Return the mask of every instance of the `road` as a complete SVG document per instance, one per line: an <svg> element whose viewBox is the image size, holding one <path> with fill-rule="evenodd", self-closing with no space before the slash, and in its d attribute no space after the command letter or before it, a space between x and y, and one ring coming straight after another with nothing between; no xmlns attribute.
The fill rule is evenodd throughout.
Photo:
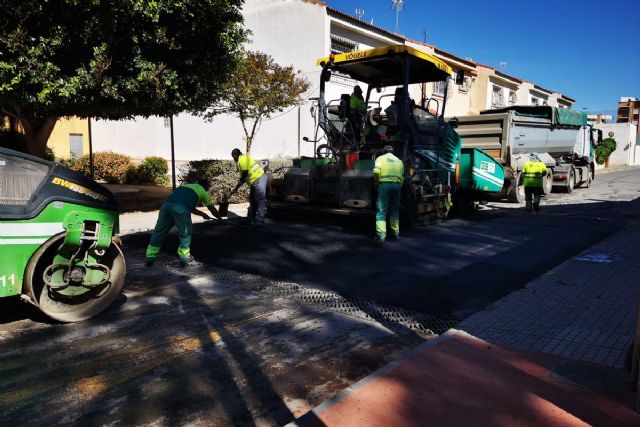
<svg viewBox="0 0 640 427"><path fill-rule="evenodd" d="M599 175L592 188L546 197L540 214L530 214L509 204L490 203L474 215L404 231L400 241L374 247L371 231L315 218L304 218L295 222L271 221L265 232L225 225L203 224L195 227L192 251L199 262L181 270L174 260L175 236L170 238L156 267L148 269L142 264L148 233L124 237L128 268L126 291L113 307L99 317L83 324L64 325L48 322L28 307L13 300L0 301L0 425L114 424L135 425L283 425L424 340L429 339L600 240L618 231L640 209L640 169Z"/></svg>

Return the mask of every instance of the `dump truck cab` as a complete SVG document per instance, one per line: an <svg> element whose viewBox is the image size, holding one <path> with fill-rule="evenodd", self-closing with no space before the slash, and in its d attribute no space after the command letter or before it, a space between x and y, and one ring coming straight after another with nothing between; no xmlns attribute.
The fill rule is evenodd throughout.
<svg viewBox="0 0 640 427"><path fill-rule="evenodd" d="M324 210L342 214L373 214L375 205L375 188L372 171L376 157L383 153L384 146L392 145L395 155L403 161L406 175L401 198L401 216L412 221L432 216L445 216L451 204L451 196L455 193L456 169L460 157L461 141L451 125L444 120L446 95L441 106L435 101L421 106L411 99L409 88L411 84L439 81L448 82L453 69L436 57L404 45L395 45L319 58L316 64L322 67L320 78L320 91L315 112L317 124L315 138L305 139L314 145L314 157L301 159L286 172L282 180L273 180L268 205L269 209L301 209ZM364 99L366 112L352 110L350 101L352 88L337 99L327 100L327 81L346 78L366 88Z"/></svg>

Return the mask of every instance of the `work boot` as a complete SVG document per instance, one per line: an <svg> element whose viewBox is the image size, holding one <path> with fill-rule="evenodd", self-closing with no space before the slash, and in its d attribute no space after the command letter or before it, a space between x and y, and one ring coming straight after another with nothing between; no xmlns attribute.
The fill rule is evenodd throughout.
<svg viewBox="0 0 640 427"><path fill-rule="evenodd" d="M385 243L385 239L378 236L377 235L374 239L374 243L377 245L383 245Z"/></svg>
<svg viewBox="0 0 640 427"><path fill-rule="evenodd" d="M249 218L243 218L239 220L239 224L246 225L251 225L253 224L253 220Z"/></svg>
<svg viewBox="0 0 640 427"><path fill-rule="evenodd" d="M391 234L389 235L388 235L387 239L391 241L394 241L399 239L399 234Z"/></svg>
<svg viewBox="0 0 640 427"><path fill-rule="evenodd" d="M179 261L181 267L185 267L190 264L193 260L193 257L191 256L187 256L189 257L181 257Z"/></svg>
<svg viewBox="0 0 640 427"><path fill-rule="evenodd" d="M151 267L153 266L155 262L155 258L146 258L145 262L145 266L147 267Z"/></svg>

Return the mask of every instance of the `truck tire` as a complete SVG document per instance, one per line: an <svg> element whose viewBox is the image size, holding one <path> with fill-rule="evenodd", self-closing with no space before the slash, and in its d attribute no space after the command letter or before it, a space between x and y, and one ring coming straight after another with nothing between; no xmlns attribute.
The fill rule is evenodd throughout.
<svg viewBox="0 0 640 427"><path fill-rule="evenodd" d="M543 179L543 193L544 195L548 195L552 192L553 188L553 173L551 170Z"/></svg>
<svg viewBox="0 0 640 427"><path fill-rule="evenodd" d="M512 203L523 203L525 198L524 190L524 186L522 183L522 177L521 172L518 172L515 177L514 181L515 185L511 186L508 191L507 196L508 201Z"/></svg>
<svg viewBox="0 0 640 427"><path fill-rule="evenodd" d="M575 173L574 169L571 169L568 174L566 182L565 191L567 193L571 193L573 190L575 186Z"/></svg>
<svg viewBox="0 0 640 427"><path fill-rule="evenodd" d="M113 241L100 261L111 269L111 275L108 282L85 293L74 297L57 297L54 293L49 291L42 278L45 268L50 265L64 238L64 232L53 237L43 244L34 254L26 267L24 276L25 292L30 296L32 301L44 314L53 319L63 322L77 322L89 319L106 309L119 295L124 283L126 268L124 257L119 247Z"/></svg>

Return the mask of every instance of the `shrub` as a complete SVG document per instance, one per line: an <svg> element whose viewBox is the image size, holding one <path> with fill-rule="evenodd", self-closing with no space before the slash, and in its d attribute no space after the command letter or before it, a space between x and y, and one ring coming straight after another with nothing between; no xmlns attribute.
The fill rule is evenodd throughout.
<svg viewBox="0 0 640 427"><path fill-rule="evenodd" d="M166 160L160 157L152 156L144 159L142 163L136 168L129 172L135 182L139 184L168 185L169 179L167 175L168 169L168 164ZM126 182L130 182L128 178Z"/></svg>
<svg viewBox="0 0 640 427"><path fill-rule="evenodd" d="M200 160L189 162L184 168L180 170L180 178L182 182L195 182L199 179L207 178L211 181L212 185L209 191L215 203L219 203L226 199L228 195L238 182L239 176L236 163L232 160ZM283 167L292 165L292 160L288 159L274 159L270 161L267 173L271 176L276 177L282 177L284 173ZM232 203L241 203L248 201L249 189L248 185L244 185L228 200Z"/></svg>
<svg viewBox="0 0 640 427"><path fill-rule="evenodd" d="M103 180L109 183L115 183L120 184L126 181L127 173L133 165L130 158L126 155L110 152L98 152L93 154L94 166L94 177L98 180ZM83 173L89 177L89 155L83 155L74 162L72 169Z"/></svg>
<svg viewBox="0 0 640 427"><path fill-rule="evenodd" d="M598 143L595 151L596 157L596 162L601 165L606 163L606 161L616 148L616 143L615 139L611 138L607 138Z"/></svg>

